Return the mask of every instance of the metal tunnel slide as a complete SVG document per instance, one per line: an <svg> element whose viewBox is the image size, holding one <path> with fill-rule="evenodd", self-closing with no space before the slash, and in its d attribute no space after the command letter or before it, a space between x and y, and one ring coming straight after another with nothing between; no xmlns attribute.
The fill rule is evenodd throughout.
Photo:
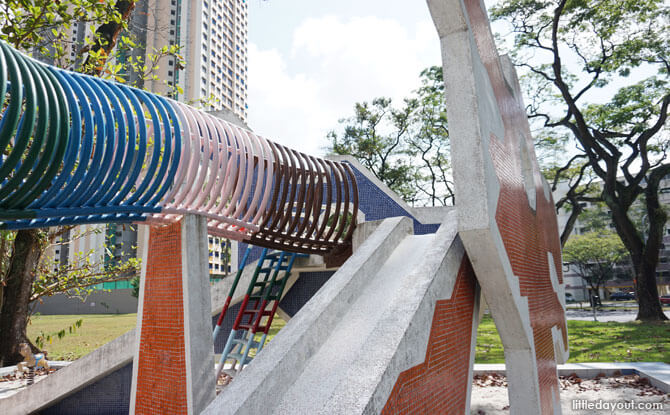
<svg viewBox="0 0 670 415"><path fill-rule="evenodd" d="M176 101L111 81L58 69L29 58L0 41L0 150L0 224L5 230L75 224L115 222L175 222L184 214L194 213L208 218L208 233L275 249L321 254L343 250L350 240L356 221L358 193L353 173L348 165L310 156L268 140L256 134Z"/></svg>

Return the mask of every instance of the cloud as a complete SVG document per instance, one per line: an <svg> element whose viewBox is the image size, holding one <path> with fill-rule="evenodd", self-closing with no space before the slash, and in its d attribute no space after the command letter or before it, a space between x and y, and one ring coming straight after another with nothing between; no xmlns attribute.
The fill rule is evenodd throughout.
<svg viewBox="0 0 670 415"><path fill-rule="evenodd" d="M427 66L440 63L439 42L430 20L419 22L412 27L404 26L396 20L373 17L354 17L346 20L332 15L318 18L307 18L294 29L290 50L285 51L260 49L251 42L249 49L249 125L261 135L311 154L320 155L327 144L326 133L338 126L338 119L350 116L355 102L370 100L379 96L392 97L397 103L419 86L418 75Z"/></svg>

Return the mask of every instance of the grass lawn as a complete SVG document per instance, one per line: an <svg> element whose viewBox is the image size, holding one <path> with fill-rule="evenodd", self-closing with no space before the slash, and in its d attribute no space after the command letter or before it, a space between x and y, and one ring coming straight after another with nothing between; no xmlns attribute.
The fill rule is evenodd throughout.
<svg viewBox="0 0 670 415"><path fill-rule="evenodd" d="M637 322L620 323L612 322L572 321L568 320L568 332L570 352L569 363L586 362L628 362L653 361L670 363L670 322L651 324L641 324ZM490 315L485 315L479 327L475 361L479 363L504 363L504 356L500 338Z"/></svg>
<svg viewBox="0 0 670 415"><path fill-rule="evenodd" d="M51 344L45 342L44 348L48 353L49 360L75 360L85 355L135 327L137 314L91 314L89 315L57 315L33 316L27 330L28 337L32 342L41 333L53 336ZM83 319L83 323L75 332L66 334L63 338L59 339L56 335L59 331L64 329L68 332L68 328L79 319Z"/></svg>
<svg viewBox="0 0 670 415"><path fill-rule="evenodd" d="M265 344L267 345L273 338L287 323L277 315L274 317L268 333L267 339ZM257 334L254 338L255 341L260 341L262 337L262 334ZM255 349L251 349L250 356L255 357ZM262 320L263 324L265 320ZM218 362L218 358L216 361Z"/></svg>
<svg viewBox="0 0 670 415"><path fill-rule="evenodd" d="M53 336L51 344L46 343L44 348L48 353L49 360L75 360L87 354L135 327L137 314L121 314L93 315L61 315L33 316L27 330L29 339L34 342L35 338L42 333ZM272 339L287 322L278 317L274 318L268 334L268 339ZM64 329L68 332L68 328L79 319L83 320L82 326L72 333L68 333L60 340L55 334ZM257 335L255 340L260 340L261 335Z"/></svg>
<svg viewBox="0 0 670 415"><path fill-rule="evenodd" d="M658 361L670 363L670 323L651 324L579 321L568 321L570 356L569 362ZM133 328L136 323L136 314L113 315L74 315L40 316L33 317L28 329L28 336L32 341L42 332L53 336L53 342L44 346L52 360L74 360L101 346ZM490 315L485 315L479 327L476 354L476 363L504 363L504 356L502 346L496 328ZM59 331L68 327L80 318L84 320L82 326L73 333L59 339L54 335ZM273 320L268 339L272 339L287 322L277 317Z"/></svg>

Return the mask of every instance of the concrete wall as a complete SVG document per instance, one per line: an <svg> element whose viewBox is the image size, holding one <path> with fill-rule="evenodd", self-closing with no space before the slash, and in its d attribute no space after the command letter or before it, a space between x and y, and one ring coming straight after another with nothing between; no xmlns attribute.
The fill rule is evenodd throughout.
<svg viewBox="0 0 670 415"><path fill-rule="evenodd" d="M36 305L36 311L44 315L86 314L124 314L137 312L138 299L131 295L133 289L118 289L107 292L95 292L86 297L85 302L78 298L70 298L63 294L59 294L49 297L44 298L42 303Z"/></svg>
<svg viewBox="0 0 670 415"><path fill-rule="evenodd" d="M41 411L40 414L45 415L125 415L129 414L132 373L132 363L129 363L121 368L51 406Z"/></svg>
<svg viewBox="0 0 670 415"><path fill-rule="evenodd" d="M30 387L4 399L1 406L3 415L21 415L38 412L47 411L51 408L57 413L94 414L103 413L107 410L111 413L128 413L129 394L124 391L130 391L130 379L126 371L118 374L120 369L131 365L135 340L135 329L123 335L65 367L51 374L46 378ZM96 397L100 397L100 412L97 411L94 404ZM68 408L78 407L77 411L73 412ZM88 392L94 394L90 398ZM61 407L60 403L67 399ZM105 387L93 386L97 384ZM105 392L108 386L110 391Z"/></svg>
<svg viewBox="0 0 670 415"><path fill-rule="evenodd" d="M304 272L300 273L299 277L289 290L285 294L278 307L290 317L295 316L302 308L321 288L331 278L335 271L321 271L317 272Z"/></svg>
<svg viewBox="0 0 670 415"><path fill-rule="evenodd" d="M207 221L203 216L185 215L180 222L162 227L152 227L149 234L148 257L143 263L137 326L138 338L135 349L131 403L131 413L147 413L156 411L166 413L199 413L214 398L215 389L213 345L209 318L211 311L207 243Z"/></svg>

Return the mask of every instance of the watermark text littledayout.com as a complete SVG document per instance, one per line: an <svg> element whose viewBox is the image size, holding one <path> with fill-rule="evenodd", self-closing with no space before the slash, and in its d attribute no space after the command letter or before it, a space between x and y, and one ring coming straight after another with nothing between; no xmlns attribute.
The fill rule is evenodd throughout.
<svg viewBox="0 0 670 415"><path fill-rule="evenodd" d="M591 411L595 410L606 411L610 410L613 414L615 411L630 410L641 411L660 410L664 409L664 402L635 402L634 400L628 401L611 401L599 400L577 399L572 399L571 409L574 411Z"/></svg>

